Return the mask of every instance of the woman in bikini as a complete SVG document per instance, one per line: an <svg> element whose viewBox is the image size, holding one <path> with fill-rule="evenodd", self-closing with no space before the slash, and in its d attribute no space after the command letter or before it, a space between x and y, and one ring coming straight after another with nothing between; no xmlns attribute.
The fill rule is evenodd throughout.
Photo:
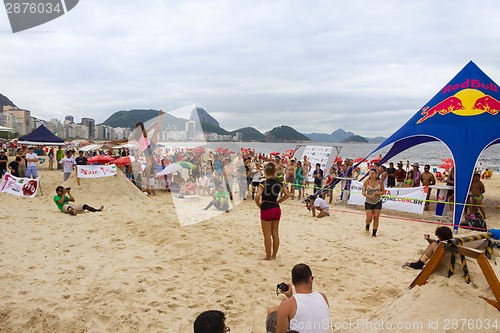
<svg viewBox="0 0 500 333"><path fill-rule="evenodd" d="M366 221L365 230L368 235L369 233L370 225L373 220L372 237L376 237L377 232L379 224L379 218L382 207L382 199L381 195L385 194L385 189L383 184L377 177L377 171L374 169L370 169L368 178L365 181L363 185L362 191L362 195L366 197L365 204Z"/></svg>
<svg viewBox="0 0 500 333"><path fill-rule="evenodd" d="M160 110L157 122L152 123L147 129L142 122L137 122L133 133L133 137L137 142L139 146L140 151L142 151L146 160L146 166L145 170L146 180L149 180L152 176L152 172L154 169L154 164L153 153L157 145L159 133L162 124L162 120L164 112ZM150 141L148 138L148 133L154 126L155 129Z"/></svg>
<svg viewBox="0 0 500 333"><path fill-rule="evenodd" d="M408 171L407 174L407 176L404 182L404 186L405 188L409 188L413 187L414 183L413 175L413 171Z"/></svg>

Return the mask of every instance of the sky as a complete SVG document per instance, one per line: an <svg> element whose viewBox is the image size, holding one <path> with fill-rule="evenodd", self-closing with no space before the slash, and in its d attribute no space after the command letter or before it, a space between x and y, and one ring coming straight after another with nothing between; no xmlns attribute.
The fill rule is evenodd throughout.
<svg viewBox="0 0 500 333"><path fill-rule="evenodd" d="M339 128L367 137L388 136L398 129L443 87L471 60L496 82L500 82L500 29L496 28L500 11L498 0L467 1L453 0L430 1L362 0L344 1L286 0L215 0L211 1L171 0L80 0L75 8L55 20L23 32L12 33L6 11L0 11L0 93L8 97L20 108L31 110L33 116L47 120L73 115L78 122L83 117L90 117L101 123L118 110L143 109L162 109L167 112L193 104L202 107L218 120L222 127L229 130L252 126L263 132L280 125L288 125L304 133L318 132L330 133Z"/></svg>

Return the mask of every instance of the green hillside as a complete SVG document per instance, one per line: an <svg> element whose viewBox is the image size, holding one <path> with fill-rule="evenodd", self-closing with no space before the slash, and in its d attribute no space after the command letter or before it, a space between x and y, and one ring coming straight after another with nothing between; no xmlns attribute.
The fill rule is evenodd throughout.
<svg viewBox="0 0 500 333"><path fill-rule="evenodd" d="M357 135L353 135L341 141L341 143L369 143L369 141L365 138L361 136Z"/></svg>
<svg viewBox="0 0 500 333"><path fill-rule="evenodd" d="M310 142L311 140L291 127L287 126L277 126L267 133L267 142Z"/></svg>
<svg viewBox="0 0 500 333"><path fill-rule="evenodd" d="M243 139L241 139L245 142L266 142L266 136L254 128L252 127L244 127L246 128L241 128L231 132L231 135L235 136L237 132L238 132L242 133Z"/></svg>
<svg viewBox="0 0 500 333"><path fill-rule="evenodd" d="M136 109L138 110L120 111L114 113L107 119L102 124L113 127L118 127L129 128L133 129L136 123L140 121L145 122L159 115L159 110L144 110Z"/></svg>

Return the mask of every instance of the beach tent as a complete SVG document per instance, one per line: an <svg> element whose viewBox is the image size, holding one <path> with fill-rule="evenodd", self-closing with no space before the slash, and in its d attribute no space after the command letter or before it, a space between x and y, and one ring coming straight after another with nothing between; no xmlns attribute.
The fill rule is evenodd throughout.
<svg viewBox="0 0 500 333"><path fill-rule="evenodd" d="M458 228L468 194L471 181L476 163L481 153L487 148L500 142L500 87L482 71L475 63L471 61L405 124L375 149L368 156L388 145L393 144L391 148L381 161L382 164L406 149L431 141L440 141L445 144L450 151L454 161L455 169L455 197L454 222L455 230Z"/></svg>
<svg viewBox="0 0 500 333"><path fill-rule="evenodd" d="M44 145L55 146L60 146L64 145L64 140L60 138L55 135L48 129L42 124L35 130L31 133L21 137L18 140L18 144Z"/></svg>

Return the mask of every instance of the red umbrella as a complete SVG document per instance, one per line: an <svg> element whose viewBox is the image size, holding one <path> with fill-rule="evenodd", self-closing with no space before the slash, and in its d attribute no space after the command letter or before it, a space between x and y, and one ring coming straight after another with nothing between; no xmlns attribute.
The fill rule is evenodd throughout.
<svg viewBox="0 0 500 333"><path fill-rule="evenodd" d="M216 147L215 152L220 153L224 152L227 150L224 148L217 148Z"/></svg>
<svg viewBox="0 0 500 333"><path fill-rule="evenodd" d="M367 160L362 157L359 157L353 160L355 161L352 162L357 163L362 162L366 162Z"/></svg>
<svg viewBox="0 0 500 333"><path fill-rule="evenodd" d="M115 159L114 157L106 155L96 155L98 156L94 156L88 159L88 163L91 164L108 164L114 161Z"/></svg>
<svg viewBox="0 0 500 333"><path fill-rule="evenodd" d="M377 157L373 159L369 162L374 163L379 163L380 162L382 158L381 157Z"/></svg>
<svg viewBox="0 0 500 333"><path fill-rule="evenodd" d="M131 160L130 156L123 156L113 161L115 162L112 162L118 166L123 166L128 165L132 163L132 158Z"/></svg>
<svg viewBox="0 0 500 333"><path fill-rule="evenodd" d="M448 163L454 163L453 159L451 158L445 158L441 160L443 161L441 162Z"/></svg>
<svg viewBox="0 0 500 333"><path fill-rule="evenodd" d="M439 168L445 169L447 171L448 171L452 168L454 167L454 163L444 163L439 166Z"/></svg>
<svg viewBox="0 0 500 333"><path fill-rule="evenodd" d="M203 147L199 146L197 147L195 147L194 150L196 153L205 153L205 149Z"/></svg>
<svg viewBox="0 0 500 333"><path fill-rule="evenodd" d="M341 157L339 156L337 156L334 161L334 163L338 163L338 162L342 163L343 161Z"/></svg>
<svg viewBox="0 0 500 333"><path fill-rule="evenodd" d="M276 156L282 154L279 152L271 152L270 155L272 156Z"/></svg>

